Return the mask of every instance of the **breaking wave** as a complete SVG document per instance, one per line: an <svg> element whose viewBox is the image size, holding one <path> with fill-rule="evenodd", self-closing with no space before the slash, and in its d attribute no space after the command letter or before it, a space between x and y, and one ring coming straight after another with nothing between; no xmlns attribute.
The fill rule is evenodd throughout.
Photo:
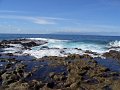
<svg viewBox="0 0 120 90"><path fill-rule="evenodd" d="M117 51L119 50L120 52L120 41L113 41L105 44L101 43L94 42L93 44L93 42L89 42L77 41L77 42L69 40L62 40L56 39L40 38L29 38L27 39L36 40L42 40L47 42L49 42L43 45L33 47L29 50L22 50L22 46L20 45L13 45L13 44L11 45L15 47L9 48L5 48L5 52L8 53L8 52L11 53L22 52L22 54L27 54L33 56L37 58L41 58L45 56L59 56L61 57L66 56L70 54L81 54L79 55L85 54L85 51L88 50L94 52L95 52L101 55L102 54L109 51L110 50L117 50Z"/></svg>
<svg viewBox="0 0 120 90"><path fill-rule="evenodd" d="M120 41L116 40L117 41L113 41L109 43L109 47L112 48L120 48Z"/></svg>
<svg viewBox="0 0 120 90"><path fill-rule="evenodd" d="M29 55L33 56L37 58L40 58L46 56L58 56L62 57L70 54L80 54L80 55L84 54L86 50L88 50L99 53L102 53L106 51L105 47L106 46L101 44L95 43L91 43L79 42L81 41L77 42L76 42L68 40L60 40L54 39L38 38L31 38L29 39L36 40L43 40L48 42L48 43L43 45L37 46L32 48L32 50L26 50L22 53L27 54L31 54ZM45 47L43 48L41 47ZM45 48L46 47L46 50Z"/></svg>

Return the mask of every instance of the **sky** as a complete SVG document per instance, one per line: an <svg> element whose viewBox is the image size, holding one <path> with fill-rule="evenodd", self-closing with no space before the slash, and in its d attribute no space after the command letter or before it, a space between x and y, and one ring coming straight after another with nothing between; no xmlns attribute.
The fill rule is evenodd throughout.
<svg viewBox="0 0 120 90"><path fill-rule="evenodd" d="M120 0L0 0L0 33L16 33L35 34L40 34L59 33L94 33L103 34L120 35Z"/></svg>

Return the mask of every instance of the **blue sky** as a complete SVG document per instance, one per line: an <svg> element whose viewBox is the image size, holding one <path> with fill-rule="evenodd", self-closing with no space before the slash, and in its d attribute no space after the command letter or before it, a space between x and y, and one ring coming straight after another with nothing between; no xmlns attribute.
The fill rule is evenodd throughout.
<svg viewBox="0 0 120 90"><path fill-rule="evenodd" d="M0 0L0 33L37 33L44 34L42 33L47 33L66 32L74 32L78 33L87 32L85 33L93 32L97 32L102 34L106 34L110 33L116 35L120 35L120 0Z"/></svg>

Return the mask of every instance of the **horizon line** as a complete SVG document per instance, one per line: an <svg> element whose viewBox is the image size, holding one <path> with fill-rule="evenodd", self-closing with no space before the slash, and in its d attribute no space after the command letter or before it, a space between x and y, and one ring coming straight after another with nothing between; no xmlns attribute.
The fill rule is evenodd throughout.
<svg viewBox="0 0 120 90"><path fill-rule="evenodd" d="M15 35L68 35L73 36L71 35L76 35L89 36L114 36L112 37L120 36L120 35L108 35L96 34L98 35L92 34L71 34L73 33L69 34L65 34L59 33L61 34L55 33L38 33L40 34L34 33L0 33L0 34L4 34Z"/></svg>

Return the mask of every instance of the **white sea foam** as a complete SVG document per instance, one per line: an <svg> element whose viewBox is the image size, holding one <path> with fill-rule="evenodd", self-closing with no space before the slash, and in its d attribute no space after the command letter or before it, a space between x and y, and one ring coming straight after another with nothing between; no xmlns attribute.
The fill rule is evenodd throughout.
<svg viewBox="0 0 120 90"><path fill-rule="evenodd" d="M72 54L76 53L77 55L78 52L74 50L70 49L64 49L66 50L62 49L48 49L46 50L26 50L22 53L27 54L28 54L37 58L41 58L45 56L56 56L63 57L69 55L67 54Z"/></svg>
<svg viewBox="0 0 120 90"><path fill-rule="evenodd" d="M61 50L57 49L49 49L47 50L26 50L22 53L24 54L28 54L37 58L41 58L45 56L56 56L63 57L67 55L65 55L61 53L60 54Z"/></svg>
<svg viewBox="0 0 120 90"><path fill-rule="evenodd" d="M43 40L48 42L49 43L40 46L34 47L32 48L35 50L39 49L38 50L43 46L46 46L50 48L57 48L61 49L66 48L72 48L70 49L76 48L84 50L90 50L94 52L102 53L105 52L105 45L101 45L93 43L89 43L79 42L73 42L66 40L61 40L53 39L39 38L29 38L32 40Z"/></svg>
<svg viewBox="0 0 120 90"><path fill-rule="evenodd" d="M52 49L38 50L26 50L22 53L26 55L27 54L33 56L37 58L41 58L45 56L53 56L64 57L69 55L70 54L77 54L81 55L85 54L85 52L81 50L77 49L73 49L69 48L65 49L54 49L50 48ZM88 54L93 57L98 57L99 55Z"/></svg>
<svg viewBox="0 0 120 90"><path fill-rule="evenodd" d="M62 42L67 41L69 40L61 40L55 39L43 38L29 38L27 39L36 40L41 40L51 43Z"/></svg>
<svg viewBox="0 0 120 90"><path fill-rule="evenodd" d="M64 51L67 55L70 54L80 54L80 55L84 54L84 51L76 49L72 48L74 49L71 48L69 49L64 49Z"/></svg>
<svg viewBox="0 0 120 90"><path fill-rule="evenodd" d="M108 50L105 49L105 45L101 45L93 43L76 42L74 42L66 40L49 39L44 38L29 38L32 40L43 40L48 42L49 43L39 46L33 47L32 50L28 50L24 52L24 54L28 54L33 56L37 58L40 58L46 56L61 56L59 57L64 56L71 54L81 54L79 55L85 54L85 50L88 50L99 53L100 54L104 53L104 52ZM50 49L41 49L41 47L44 47L42 46L46 46ZM96 57L95 55L90 54L91 56ZM83 49L81 50L78 49Z"/></svg>
<svg viewBox="0 0 120 90"><path fill-rule="evenodd" d="M49 42L43 45L32 47L31 50L22 50L22 45L18 44L11 44L9 45L14 47L7 48L3 49L6 51L3 53L12 53L16 54L16 52L22 52L22 54L26 54L24 55L28 54L37 58L41 58L45 56L57 56L62 57L66 56L70 54L77 54L81 55L86 53L85 52L86 50L90 50L90 51L99 53L99 55L88 54L91 55L93 57L97 57L102 55L103 53L107 52L112 49L117 50L115 49L119 50L116 48L107 49L105 43L104 45L95 43L91 43L79 42L74 42L66 40L49 39L44 38L29 38L27 39L36 40L42 40L47 42ZM113 41L115 42L110 42L109 45L109 47L120 47L120 41ZM45 49L41 48L44 46L49 48L43 48ZM83 50L80 50L81 49Z"/></svg>
<svg viewBox="0 0 120 90"><path fill-rule="evenodd" d="M112 48L120 48L120 41L116 41L118 40L114 41L113 41L109 43L109 47Z"/></svg>
<svg viewBox="0 0 120 90"><path fill-rule="evenodd" d="M9 45L17 48L21 48L24 47L20 44L8 44Z"/></svg>
<svg viewBox="0 0 120 90"><path fill-rule="evenodd" d="M22 51L22 45L18 44L7 44L12 47L2 49L5 51L2 53L13 53L14 55L14 53Z"/></svg>

